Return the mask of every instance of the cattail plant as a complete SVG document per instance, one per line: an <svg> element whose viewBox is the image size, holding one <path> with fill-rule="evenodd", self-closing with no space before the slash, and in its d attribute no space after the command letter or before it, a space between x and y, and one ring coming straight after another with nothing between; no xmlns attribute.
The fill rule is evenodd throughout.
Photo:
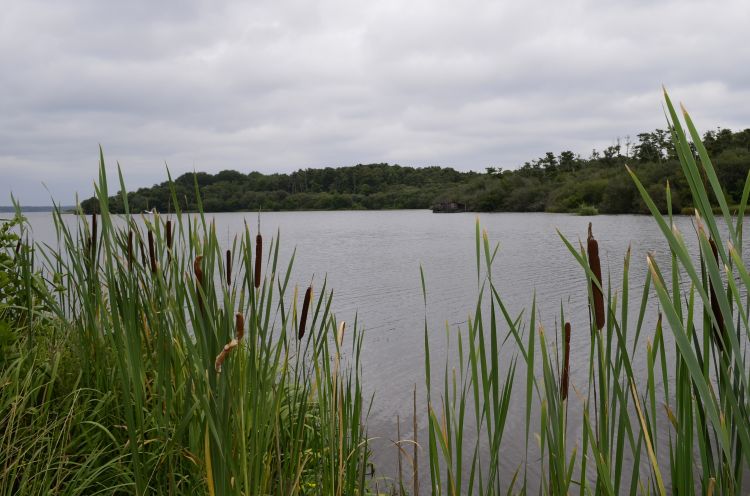
<svg viewBox="0 0 750 496"><path fill-rule="evenodd" d="M603 297L602 292L600 288L602 281L600 260L599 256L598 243L593 236L592 231L592 224L589 222L587 243L588 259L590 268L595 277L596 281L592 280L591 285L594 308L595 324L598 330L602 329L605 323L605 315Z"/></svg>
<svg viewBox="0 0 750 496"><path fill-rule="evenodd" d="M561 377L561 383L560 388L561 394L561 398L564 402L568 397L569 381L570 350L571 326L569 322L566 322L564 327L565 333L565 338L564 361Z"/></svg>
<svg viewBox="0 0 750 496"><path fill-rule="evenodd" d="M304 336L305 332L308 313L311 300L312 292L312 286L309 286L306 291L304 296L303 305L300 318L298 334L298 339L301 340Z"/></svg>
<svg viewBox="0 0 750 496"><path fill-rule="evenodd" d="M254 281L254 285L256 289L260 287L261 277L262 251L262 247L263 243L261 234L259 232L256 236L255 264Z"/></svg>
<svg viewBox="0 0 750 496"><path fill-rule="evenodd" d="M150 229L148 232L148 240L150 263L151 271L154 275L157 271L157 261L156 256L154 238L153 233Z"/></svg>

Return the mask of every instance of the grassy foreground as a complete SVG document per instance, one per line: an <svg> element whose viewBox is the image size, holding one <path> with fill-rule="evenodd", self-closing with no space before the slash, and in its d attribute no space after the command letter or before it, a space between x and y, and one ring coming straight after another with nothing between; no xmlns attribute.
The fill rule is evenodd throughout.
<svg viewBox="0 0 750 496"><path fill-rule="evenodd" d="M103 158L97 192L102 215L80 219L72 228L56 213L57 247L30 246L20 217L0 229L0 466L0 494L306 494L345 495L374 493L367 431L368 399L363 397L360 370L361 334L356 324L349 328L331 314L331 297L323 281L319 290L288 287L293 260L278 260L279 242L247 227L228 251L221 251L213 225L203 216L148 217L138 225L130 214L110 216ZM744 214L750 190L748 178L738 210L731 213L710 160L686 111L683 124L665 94L677 154L695 206L695 233L680 233L660 211L634 173L633 180L671 248L671 266L662 268L650 257L636 322L629 321L629 254L623 263L623 286L615 289L603 278L594 231L578 246L561 236L585 275L591 309L587 327L567 320L561 304L560 324L547 331L536 319L535 302L521 315L511 315L493 283L491 267L497 253L477 223L476 247L478 302L467 328L451 334L456 352L443 363L440 383L429 343L439 337L424 327L428 421L420 449L399 451L409 472L421 450L422 473L401 474L390 489L397 494L742 494L750 465L750 366L747 359L750 275L742 258ZM570 383L570 334L585 332L590 338L586 384ZM525 453L503 443L514 397L524 405ZM697 260L688 253L683 235L697 235L702 253ZM645 318L648 299L657 299L662 313L655 324ZM510 476L498 467L509 458L516 469ZM645 353L646 369L632 366Z"/></svg>

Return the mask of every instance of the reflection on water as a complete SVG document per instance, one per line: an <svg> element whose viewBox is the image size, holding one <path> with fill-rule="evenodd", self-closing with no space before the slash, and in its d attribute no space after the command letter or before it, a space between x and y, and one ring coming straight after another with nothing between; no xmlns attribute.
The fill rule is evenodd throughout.
<svg viewBox="0 0 750 496"><path fill-rule="evenodd" d="M366 329L362 370L367 393L375 393L369 435L381 439L373 442L378 470L394 474L395 450L388 440L396 438L395 415L402 417L402 436L411 438L412 389L417 384L418 422L423 429L427 423L424 401L424 319L427 314L434 363L443 363L445 329L465 328L468 315L475 309L478 286L475 253L475 214L436 215L428 211L263 212L260 225L265 236L281 232L281 260L287 260L296 246L297 252L291 283L305 287L315 274L316 286L325 276L334 293L333 310L338 319L353 323L355 316ZM667 269L670 255L655 222L648 216L609 216L583 217L560 214L481 214L481 222L492 241L500 244L492 278L513 316L530 307L535 294L539 319L549 334L559 329L561 304L572 327L571 364L588 360L589 346L586 284L584 274L559 237L557 229L577 247L579 239L585 240L587 225L591 220L599 246L605 282L610 277L614 293L621 287L623 260L629 245L633 246L630 268L630 299L632 319L636 319L646 272L646 253L654 253L659 264ZM501 463L503 471L512 474L524 460L525 432L521 422L524 416L525 387L518 385L503 442L507 455ZM255 230L257 214L226 213L208 215L215 219L220 242L230 245L234 236L242 231L245 220ZM50 213L28 213L35 240L54 244L54 230ZM698 251L690 218L680 217L675 221L693 252ZM571 367L571 385L585 389L588 366ZM652 336L656 318L656 309L653 302L644 321L644 335ZM419 272L420 264L424 270L428 305L425 312ZM634 369L645 370L645 353L635 356ZM514 350L511 344L501 358L509 360ZM571 427L571 435L578 436L577 427ZM434 367L436 378L443 367ZM67 216L67 221L75 222L75 216ZM508 326L500 326L505 335Z"/></svg>

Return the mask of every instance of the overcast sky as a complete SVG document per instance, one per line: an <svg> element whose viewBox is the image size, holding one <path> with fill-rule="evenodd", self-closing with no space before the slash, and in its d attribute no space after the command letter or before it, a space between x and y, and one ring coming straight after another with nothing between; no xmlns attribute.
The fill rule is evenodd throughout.
<svg viewBox="0 0 750 496"><path fill-rule="evenodd" d="M514 168L549 151L571 150L584 156L613 143L615 139L664 126L660 88L665 83L673 98L684 102L703 131L720 126L735 129L750 127L750 1L615 0L575 1L424 1L420 0L258 1L3 1L0 12L0 204L10 204L10 191L26 205L49 204L50 193L60 203L73 204L75 191L84 199L92 194L101 143L112 178L119 161L129 190L166 180L165 163L175 175L194 170L215 172L226 169L286 172L302 168L385 162L416 166L438 165L478 171L488 166Z"/></svg>

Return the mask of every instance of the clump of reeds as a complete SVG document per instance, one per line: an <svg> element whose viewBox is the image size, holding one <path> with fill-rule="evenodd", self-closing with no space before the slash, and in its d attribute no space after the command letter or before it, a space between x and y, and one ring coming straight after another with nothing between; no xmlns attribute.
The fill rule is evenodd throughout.
<svg viewBox="0 0 750 496"><path fill-rule="evenodd" d="M109 211L105 169L102 160L97 198L102 208L95 218L81 216L75 234L59 211L54 213L59 253L40 246L44 256L40 264L52 277L18 274L27 283L47 285L58 294L28 289L24 299L36 316L24 322L24 337L31 345L15 358L6 353L5 333L0 338L0 417L9 428L0 430L0 494L96 493L171 494L372 494L368 487L371 451L366 438L367 405L363 398L358 354L341 358L333 342L341 346L344 332L330 312L330 297L322 287L319 312L312 316L310 287L302 327L311 346L290 350L298 335L297 297L293 302L288 287L294 256L278 274L279 250L268 252L264 261L261 235L254 244L248 228L227 252L203 214L185 223L177 212L177 219L130 218L123 224ZM5 237L0 223L0 267L11 253L17 237ZM34 268L32 246L16 245L20 261ZM360 339L356 324L351 332L352 349L359 349ZM226 280L233 288L218 295L214 285ZM0 329L7 319L7 309L0 300ZM156 442L161 433L175 433L168 444ZM79 418L89 419L96 428L80 427ZM125 187L121 188L122 205L129 210ZM48 324L39 317L59 319ZM270 269L263 275L261 263Z"/></svg>

